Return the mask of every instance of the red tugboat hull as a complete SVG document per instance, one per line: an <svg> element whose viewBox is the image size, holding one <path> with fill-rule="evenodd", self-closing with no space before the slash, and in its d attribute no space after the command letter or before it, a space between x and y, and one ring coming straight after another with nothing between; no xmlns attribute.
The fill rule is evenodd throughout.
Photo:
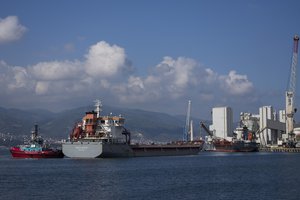
<svg viewBox="0 0 300 200"><path fill-rule="evenodd" d="M22 150L18 147L11 147L10 150L12 157L17 158L63 158L64 156L61 150L46 149L41 151L24 151Z"/></svg>

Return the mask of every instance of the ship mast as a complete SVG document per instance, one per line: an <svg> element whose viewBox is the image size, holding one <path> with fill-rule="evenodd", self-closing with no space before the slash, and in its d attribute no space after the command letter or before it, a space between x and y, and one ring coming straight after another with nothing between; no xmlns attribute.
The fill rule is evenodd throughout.
<svg viewBox="0 0 300 200"><path fill-rule="evenodd" d="M101 101L97 99L98 100L93 101L95 102L95 107L96 107L95 111L97 114L97 118L101 117L100 116L100 114L102 110L102 105Z"/></svg>
<svg viewBox="0 0 300 200"><path fill-rule="evenodd" d="M31 140L34 141L37 139L38 133L38 126L36 123L34 126L34 130L32 132L31 136Z"/></svg>

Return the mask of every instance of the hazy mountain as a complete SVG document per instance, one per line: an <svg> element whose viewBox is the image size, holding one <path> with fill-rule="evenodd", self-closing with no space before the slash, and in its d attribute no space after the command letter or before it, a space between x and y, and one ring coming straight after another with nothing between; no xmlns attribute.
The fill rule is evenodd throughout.
<svg viewBox="0 0 300 200"><path fill-rule="evenodd" d="M74 109L62 111L63 112L56 113L45 110L28 110L10 109L0 108L0 133L10 133L13 135L29 135L35 123L39 124L40 134L44 137L51 137L59 139L66 139L70 133L75 123L81 120L86 111L91 111L95 108L92 106L87 106ZM141 110L104 106L103 108L102 115L122 115L125 119L125 127L131 131L133 138L137 141L163 141L180 140L182 139L185 122L185 116L173 116L168 114ZM196 137L200 137L199 130L199 124L200 120L193 118L194 122L194 134Z"/></svg>
<svg viewBox="0 0 300 200"><path fill-rule="evenodd" d="M42 123L46 121L50 120L56 116L52 113L48 111L43 110L35 110L27 111L16 109L8 109L0 108L0 133L10 133L18 135L20 135L28 133L35 122L40 122Z"/></svg>

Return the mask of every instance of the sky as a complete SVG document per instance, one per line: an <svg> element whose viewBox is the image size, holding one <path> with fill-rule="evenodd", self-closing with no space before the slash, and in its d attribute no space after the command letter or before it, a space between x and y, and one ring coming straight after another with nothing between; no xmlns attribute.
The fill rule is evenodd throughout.
<svg viewBox="0 0 300 200"><path fill-rule="evenodd" d="M25 1L7 0L0 0L0 107L28 109L35 108L44 108L54 112L94 104L94 99L101 99L104 105L141 109L172 114L186 114L188 100L192 101L192 115L205 119L211 119L211 108L221 106L230 106L234 113L234 118L238 118L240 112L259 113L259 107L272 105L276 111L285 108L285 93L288 83L292 56L293 38L295 34L300 34L300 1L296 0L225 0L161 0L129 0L125 1L109 0L48 1L30 0ZM296 94L300 94L297 82Z"/></svg>

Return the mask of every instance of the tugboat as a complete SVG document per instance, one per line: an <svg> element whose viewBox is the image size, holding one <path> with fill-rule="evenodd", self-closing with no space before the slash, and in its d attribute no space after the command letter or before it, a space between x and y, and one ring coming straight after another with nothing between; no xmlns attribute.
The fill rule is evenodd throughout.
<svg viewBox="0 0 300 200"><path fill-rule="evenodd" d="M29 144L19 145L20 146L11 147L10 150L12 157L17 158L60 158L64 157L62 150L56 149L51 148L44 144L44 140L39 136L38 135L38 125L34 125L34 131L32 131L31 138Z"/></svg>

